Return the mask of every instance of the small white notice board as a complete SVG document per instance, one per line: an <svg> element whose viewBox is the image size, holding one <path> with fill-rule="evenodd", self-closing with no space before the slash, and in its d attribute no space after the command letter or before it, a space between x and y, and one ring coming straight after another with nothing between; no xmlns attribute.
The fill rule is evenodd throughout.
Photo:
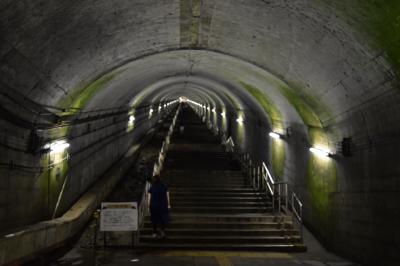
<svg viewBox="0 0 400 266"><path fill-rule="evenodd" d="M100 228L100 231L138 231L138 213L137 202L103 202L101 205Z"/></svg>

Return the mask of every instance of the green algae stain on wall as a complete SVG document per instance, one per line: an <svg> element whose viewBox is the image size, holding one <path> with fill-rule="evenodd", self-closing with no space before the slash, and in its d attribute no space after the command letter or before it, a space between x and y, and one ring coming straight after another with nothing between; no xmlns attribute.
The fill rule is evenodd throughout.
<svg viewBox="0 0 400 266"><path fill-rule="evenodd" d="M337 185L337 180L335 162L330 158L322 158L315 155L311 154L308 162L306 180L306 185L310 200L309 204L311 204L310 222L320 234L325 239L329 237L332 231L333 227L332 221L333 209L330 199L331 193L336 191ZM328 148L328 137L324 130L318 117L310 106L292 89L285 85L278 86L282 93L296 110L308 128L308 133L311 145L322 148Z"/></svg>
<svg viewBox="0 0 400 266"><path fill-rule="evenodd" d="M351 0L341 1L319 0L314 0L315 2L331 8L338 16L340 20L345 22L351 27L355 27L356 30L370 38L370 40L367 39L374 48L379 51L383 51L387 54L387 59L394 67L399 81L400 79L400 1L396 0Z"/></svg>
<svg viewBox="0 0 400 266"><path fill-rule="evenodd" d="M46 210L49 219L52 216L56 206L58 198L60 195L64 180L67 178L69 165L68 164L68 151L64 151L60 153L55 154L50 151L46 155L42 157L41 164L43 168L43 171L40 177L41 182L40 184L43 198L47 199ZM107 84L123 71L119 70L110 73L103 76L86 86L75 89L68 99L61 100L58 105L70 111L64 113L65 116L73 116L86 106L89 101L100 91L105 88ZM54 139L63 138L67 137L71 128L70 126L63 126L65 127L60 127L50 132L50 137ZM57 214L61 214L68 206L65 207L61 198L60 207L57 212Z"/></svg>
<svg viewBox="0 0 400 266"><path fill-rule="evenodd" d="M254 97L268 115L271 121L273 131L278 131L283 129L282 116L279 110L270 98L255 87L251 85L241 81L242 86ZM271 150L272 154L272 170L275 177L282 180L284 173L284 169L286 156L284 143L280 140L272 139L272 146Z"/></svg>
<svg viewBox="0 0 400 266"><path fill-rule="evenodd" d="M254 97L267 113L268 114L272 124L273 130L282 129L282 116L279 110L270 98L255 87L249 84L242 82L241 83L246 90Z"/></svg>
<svg viewBox="0 0 400 266"><path fill-rule="evenodd" d="M115 72L117 73L113 73L107 74L103 76L86 86L81 90L76 90L69 98L73 100L72 101L70 105L69 108L74 109L82 109L101 89L105 88L107 84L115 78L120 72Z"/></svg>
<svg viewBox="0 0 400 266"><path fill-rule="evenodd" d="M67 99L63 99L58 103L58 107L59 106L68 110L68 111L63 114L63 116L72 116L76 114L85 107L88 102L100 91L105 88L107 84L113 80L117 75L121 74L125 70L119 70L106 74L87 85L75 88L72 92ZM61 135L66 137L69 133L70 127L66 126L59 129L54 135Z"/></svg>

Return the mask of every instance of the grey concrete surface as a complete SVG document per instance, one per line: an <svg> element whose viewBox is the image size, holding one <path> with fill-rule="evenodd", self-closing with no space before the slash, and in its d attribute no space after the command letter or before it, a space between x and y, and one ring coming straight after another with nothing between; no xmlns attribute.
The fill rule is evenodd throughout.
<svg viewBox="0 0 400 266"><path fill-rule="evenodd" d="M139 147L136 147L134 152L132 152L112 168L107 171L66 213L59 218L41 222L31 226L22 227L17 229L11 230L7 234L0 237L0 265L4 265L10 263L16 263L25 259L30 259L34 258L34 254L38 254L44 251L61 245L68 240L73 237L80 231L91 218L94 211L102 200L111 192L127 170L131 165L131 161L137 156L136 152Z"/></svg>

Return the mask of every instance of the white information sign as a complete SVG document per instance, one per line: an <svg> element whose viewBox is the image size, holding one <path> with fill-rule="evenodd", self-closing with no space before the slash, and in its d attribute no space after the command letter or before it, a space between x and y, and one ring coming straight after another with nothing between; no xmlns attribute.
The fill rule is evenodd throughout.
<svg viewBox="0 0 400 266"><path fill-rule="evenodd" d="M100 231L138 231L138 213L137 202L103 202L101 205L100 228Z"/></svg>

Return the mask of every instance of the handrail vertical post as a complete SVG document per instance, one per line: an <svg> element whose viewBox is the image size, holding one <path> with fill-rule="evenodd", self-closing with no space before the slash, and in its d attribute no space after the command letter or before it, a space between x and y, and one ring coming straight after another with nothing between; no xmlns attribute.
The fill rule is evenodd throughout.
<svg viewBox="0 0 400 266"><path fill-rule="evenodd" d="M285 187L285 206L286 212L287 214L289 210L288 209L288 195L289 197L288 192L288 185L286 182Z"/></svg>
<svg viewBox="0 0 400 266"><path fill-rule="evenodd" d="M292 210L290 211L294 212L295 211L294 208L295 210L294 201L294 194L292 191L291 200L291 206Z"/></svg>
<svg viewBox="0 0 400 266"><path fill-rule="evenodd" d="M275 186L272 186L272 192L273 190L272 199L272 209L275 213L275 196L276 194L275 190Z"/></svg>
<svg viewBox="0 0 400 266"><path fill-rule="evenodd" d="M301 205L300 208L300 212L299 210L300 214L300 226L299 224L300 228L300 236L302 243L303 241L303 221L302 223L303 219L303 209Z"/></svg>
<svg viewBox="0 0 400 266"><path fill-rule="evenodd" d="M281 213L281 184L278 184L278 213Z"/></svg>

